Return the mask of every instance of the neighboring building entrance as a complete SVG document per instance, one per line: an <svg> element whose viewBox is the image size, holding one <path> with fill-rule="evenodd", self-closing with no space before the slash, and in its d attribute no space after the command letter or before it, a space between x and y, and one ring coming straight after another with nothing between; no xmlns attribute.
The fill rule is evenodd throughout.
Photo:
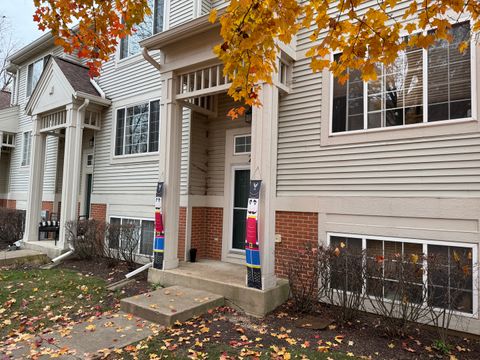
<svg viewBox="0 0 480 360"><path fill-rule="evenodd" d="M234 168L233 173L234 183L233 196L234 194L233 205L232 240L231 246L232 250L245 250L246 223L247 207L249 190L250 174L250 170L243 168Z"/></svg>
<svg viewBox="0 0 480 360"><path fill-rule="evenodd" d="M86 177L86 190L85 207L85 211L86 219L90 218L91 198L92 189L93 181L93 174L87 174Z"/></svg>

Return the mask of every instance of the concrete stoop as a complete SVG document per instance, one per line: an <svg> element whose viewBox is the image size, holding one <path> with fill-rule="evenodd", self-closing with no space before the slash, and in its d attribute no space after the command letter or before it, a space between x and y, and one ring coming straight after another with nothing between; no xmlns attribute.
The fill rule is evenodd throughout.
<svg viewBox="0 0 480 360"><path fill-rule="evenodd" d="M50 262L50 260L47 255L41 252L36 251L32 250L17 250L13 251L0 251L0 266L6 266L17 265L30 264L41 265Z"/></svg>
<svg viewBox="0 0 480 360"><path fill-rule="evenodd" d="M41 241L33 241L23 242L21 247L22 249L38 251L43 253L47 255L51 259L59 256L69 250L61 249L55 246L54 241L45 240Z"/></svg>
<svg viewBox="0 0 480 360"><path fill-rule="evenodd" d="M210 309L224 305L224 297L206 291L193 289L180 286L173 286L157 290L148 293L135 296L121 300L121 310L147 320L153 322L166 326L171 326L177 321L183 322L194 317L205 313Z"/></svg>
<svg viewBox="0 0 480 360"><path fill-rule="evenodd" d="M166 287L176 285L205 291L223 296L227 305L231 306L243 311L249 315L257 317L263 317L289 299L289 284L287 280L282 279L278 279L275 287L265 291L255 289L246 287L243 267L236 265L232 268L237 273L229 273L228 268L227 271L222 273L223 267L230 266L223 263L213 263L208 263L186 264L176 269L170 270L158 270L153 268L149 268L148 281L152 283L156 283Z"/></svg>

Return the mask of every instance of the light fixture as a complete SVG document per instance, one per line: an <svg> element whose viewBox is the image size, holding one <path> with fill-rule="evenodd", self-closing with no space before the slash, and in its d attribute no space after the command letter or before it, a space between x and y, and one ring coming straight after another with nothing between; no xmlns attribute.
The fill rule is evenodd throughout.
<svg viewBox="0 0 480 360"><path fill-rule="evenodd" d="M247 124L251 124L252 122L252 115L253 111L251 106L249 106L246 110L244 116L244 120Z"/></svg>

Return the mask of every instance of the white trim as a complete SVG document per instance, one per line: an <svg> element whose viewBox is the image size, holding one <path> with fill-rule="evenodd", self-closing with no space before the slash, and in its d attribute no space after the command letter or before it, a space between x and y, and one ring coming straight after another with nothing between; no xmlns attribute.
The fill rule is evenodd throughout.
<svg viewBox="0 0 480 360"><path fill-rule="evenodd" d="M363 93L363 100L364 107L363 111L364 119L364 128L357 130L347 130L333 133L333 113L334 87L335 79L333 73L329 71L329 77L330 85L329 93L330 97L329 101L328 132L328 137L335 137L345 135L349 135L369 132L387 131L427 126L431 126L437 124L445 124L472 121L477 119L477 98L476 63L476 45L475 40L472 36L470 40L471 84L471 108L472 116L465 118L451 119L428 122L428 49L422 49L423 54L422 57L422 84L423 94L422 98L423 116L422 122L413 124L406 124L395 126L388 126L368 129L368 82L364 82ZM335 55L342 52L338 51L330 54L330 61L332 61ZM472 21L459 21L457 24L468 22L472 29ZM386 109L382 109L381 112L383 115ZM403 116L403 122L405 122L405 116ZM348 111L348 101L346 107Z"/></svg>
<svg viewBox="0 0 480 360"><path fill-rule="evenodd" d="M160 106L161 100L158 98L154 99L151 99L113 108L113 133L112 150L111 154L112 156L112 160L121 159L125 159L135 157L139 157L153 155L157 155L158 157L160 146L160 140L161 115ZM148 110L147 151L133 154L125 154L125 147L126 125L127 109L137 106L146 105L144 104L148 104ZM149 151L150 137L151 103L158 101L159 103L159 112L158 116L159 118L158 141L158 147L157 151ZM116 151L116 139L118 120L118 110L125 110L124 124L123 135L123 139L122 154L117 156Z"/></svg>
<svg viewBox="0 0 480 360"><path fill-rule="evenodd" d="M233 248L233 218L235 207L234 208L235 185L235 172L238 170L247 170L251 171L250 166L248 165L231 165L231 171L230 176L231 174L230 191L230 203L231 205L229 211L231 220L229 226L229 235L227 239L228 243L228 250L229 254L239 254L244 256L245 250ZM250 176L251 178L251 173Z"/></svg>
<svg viewBox="0 0 480 360"><path fill-rule="evenodd" d="M479 317L479 305L478 301L479 295L478 282L479 280L478 275L478 271L475 266L478 262L478 244L466 243L450 241L443 241L423 239L402 238L379 236L373 235L373 236L362 234L351 234L331 232L327 232L326 242L327 246L330 246L332 236L352 238L360 239L362 242L362 250L366 250L366 239L372 240L387 241L394 242L422 244L423 246L423 253L428 256L428 245L436 245L454 247L459 247L471 249L472 253L472 262L473 266L472 281L472 313L458 311L454 311L453 313L464 317L478 319ZM424 277L424 281L427 274L425 271Z"/></svg>
<svg viewBox="0 0 480 360"><path fill-rule="evenodd" d="M233 142L233 154L234 156L243 155L247 155L251 154L251 133L247 133L247 134L234 135ZM242 137L249 137L250 139L250 151L242 152L237 152L236 149L236 140Z"/></svg>
<svg viewBox="0 0 480 360"><path fill-rule="evenodd" d="M109 214L108 218L110 224L112 218L120 219L120 224L123 225L123 220L129 220L140 221L140 237L139 242L137 247L137 251L135 255L142 257L152 257L153 253L150 255L140 253L141 244L142 238L142 233L141 233L143 221L148 221L154 223L154 219L150 218L148 218L124 216L111 215ZM154 237L152 237L152 244L153 246ZM119 245L120 247L121 238L119 240ZM117 250L119 249L110 248L113 250ZM109 245L108 243L107 246Z"/></svg>

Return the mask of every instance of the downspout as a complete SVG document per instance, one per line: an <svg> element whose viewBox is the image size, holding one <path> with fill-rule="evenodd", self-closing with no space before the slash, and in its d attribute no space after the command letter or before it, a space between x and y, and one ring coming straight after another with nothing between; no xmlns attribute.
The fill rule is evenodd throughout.
<svg viewBox="0 0 480 360"><path fill-rule="evenodd" d="M161 71L161 66L149 53L147 49L148 48L143 48L142 53L143 56L145 60L146 60L153 66L160 71Z"/></svg>

